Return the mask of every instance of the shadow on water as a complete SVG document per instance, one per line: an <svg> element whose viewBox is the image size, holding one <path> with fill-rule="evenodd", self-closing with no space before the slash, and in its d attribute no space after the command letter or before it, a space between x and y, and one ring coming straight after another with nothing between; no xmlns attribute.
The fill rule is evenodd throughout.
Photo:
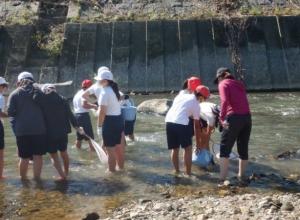
<svg viewBox="0 0 300 220"><path fill-rule="evenodd" d="M64 181L42 180L35 181L37 180L29 180L21 181L16 179L10 181L10 185L17 187L21 187L25 189L34 190L41 190L49 192L59 192L69 196L73 195L77 195L108 196L112 196L119 193L124 192L129 188L129 185L124 183L120 180L116 180L115 177L113 178L94 179L88 178L81 179L73 180L75 179Z"/></svg>

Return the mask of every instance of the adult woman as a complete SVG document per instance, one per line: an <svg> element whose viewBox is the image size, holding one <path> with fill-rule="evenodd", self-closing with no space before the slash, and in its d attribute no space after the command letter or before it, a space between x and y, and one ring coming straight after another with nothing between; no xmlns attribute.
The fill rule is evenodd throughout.
<svg viewBox="0 0 300 220"><path fill-rule="evenodd" d="M98 102L100 109L98 119L98 133L102 133L103 143L104 146L108 155L108 163L110 172L115 172L117 166L120 171L124 168L124 145L125 147L124 139L125 141L124 132L124 122L121 114L120 95L117 83L113 81L113 74L109 70L105 70L98 73L97 77L94 78L98 81L102 88L99 98Z"/></svg>
<svg viewBox="0 0 300 220"><path fill-rule="evenodd" d="M252 122L250 108L247 96L246 91L245 85L240 81L235 79L228 68L218 68L216 78L214 82L218 84L219 94L220 92L221 105L220 120L223 127L224 128L222 133L221 142L220 155L221 159L220 164L220 182L219 186L222 187L226 178L228 174L229 162L229 156L236 141L237 143L237 147L240 159L239 160L239 168L238 177L241 181L242 184L246 183L244 180L244 176L245 172L248 162L248 148L251 132L252 126Z"/></svg>
<svg viewBox="0 0 300 220"><path fill-rule="evenodd" d="M21 157L19 167L20 171L20 175L22 179L27 179L27 174L29 162L30 159L33 158L33 166L34 178L39 179L41 174L42 166L43 162L42 157L45 153L46 141L46 128L42 111L40 107L33 101L34 87L33 85L34 81L32 74L27 72L21 72L18 77L19 87L15 91L11 93L8 103L8 115L14 118L15 122L15 132L17 141L18 151L20 159Z"/></svg>
<svg viewBox="0 0 300 220"><path fill-rule="evenodd" d="M187 175L191 175L192 155L192 136L190 132L189 124L189 120L190 116L193 120L196 137L197 146L199 146L200 132L200 124L199 120L200 116L200 108L199 103L201 95L195 91L194 94L180 94L175 98L172 106L167 114L165 121L166 123L167 140L168 144L168 149L172 151L171 154L171 159L177 175L180 171L179 166L179 149L181 146L184 150L184 161L186 173Z"/></svg>

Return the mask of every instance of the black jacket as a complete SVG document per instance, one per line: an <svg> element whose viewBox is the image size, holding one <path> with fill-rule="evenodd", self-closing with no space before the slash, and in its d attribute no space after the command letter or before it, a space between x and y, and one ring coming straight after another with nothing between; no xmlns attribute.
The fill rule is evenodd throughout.
<svg viewBox="0 0 300 220"><path fill-rule="evenodd" d="M15 91L13 91L9 97L8 106L8 115L13 118L13 124L14 132L16 136L38 135L42 135L46 134L46 128L44 119L42 111L39 105L36 104L33 100L34 90L37 90L37 88L34 88L32 84L25 85L27 86L17 88Z"/></svg>
<svg viewBox="0 0 300 220"><path fill-rule="evenodd" d="M46 123L47 137L53 140L59 139L70 133L71 133L71 125L74 127L78 127L78 123L73 113L67 100L55 92L48 94L43 94L40 90L36 90L33 97L34 101L41 107Z"/></svg>

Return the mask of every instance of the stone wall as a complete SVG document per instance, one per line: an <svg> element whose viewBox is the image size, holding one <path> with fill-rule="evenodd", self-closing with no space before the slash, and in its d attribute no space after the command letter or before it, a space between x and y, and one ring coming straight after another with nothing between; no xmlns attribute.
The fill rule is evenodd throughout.
<svg viewBox="0 0 300 220"><path fill-rule="evenodd" d="M24 69L29 69L41 80L59 81L74 80L74 86L64 92L70 97L78 87L83 79L93 77L98 67L105 65L111 68L120 86L123 91L148 92L159 92L175 90L179 90L184 79L191 75L199 75L205 84L215 89L212 83L217 66L232 66L229 50L224 34L224 26L221 20L207 20L157 21L139 22L124 22L89 24L65 24L65 38L60 58L55 65L38 67L29 66L26 60L30 53L30 34L32 30L31 26L25 26L2 27L0 31L0 71L13 80L18 72ZM300 17L255 17L248 28L245 36L240 44L247 85L250 90L300 89Z"/></svg>

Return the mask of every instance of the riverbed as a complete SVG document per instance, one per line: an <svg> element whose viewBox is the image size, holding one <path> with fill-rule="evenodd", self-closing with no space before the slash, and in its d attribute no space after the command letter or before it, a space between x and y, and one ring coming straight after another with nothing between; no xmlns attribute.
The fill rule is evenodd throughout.
<svg viewBox="0 0 300 220"><path fill-rule="evenodd" d="M7 180L0 182L0 218L9 219L82 219L87 213L94 212L99 213L101 217L107 217L115 208L141 198L156 199L167 191L178 197L188 194L193 194L196 188L197 193L208 194L217 193L216 186L218 168L214 169L210 172L193 168L194 176L191 178L174 178L168 152L166 145L164 117L154 115L138 114L136 126L136 139L134 143L129 142L126 151L126 171L113 175L105 173L106 167L100 164L96 156L88 151L86 144L81 151L74 148L75 134L70 135L69 151L71 159L70 179L64 183L55 182L53 178L56 174L50 162L49 157L45 155L45 165L43 171L43 181L37 182L30 180L22 183L18 177L16 146L8 121L5 120L6 141L5 172ZM279 174L283 176L300 175L299 166L299 157L285 160L278 160L273 157L285 151L296 151L300 149L300 138L299 134L300 122L300 92L293 93L268 93L250 94L250 100L253 117L253 129L250 146L250 153L251 161L248 174ZM281 185L275 182L271 183L250 184L248 188L242 190L241 193L266 193L278 191L298 191L298 187ZM138 96L133 97L136 103L153 98L173 98L175 95L160 95ZM216 131L213 137L214 142L218 143L220 134ZM218 102L218 96L212 96L211 102ZM232 169L236 171L236 162L232 161Z"/></svg>

